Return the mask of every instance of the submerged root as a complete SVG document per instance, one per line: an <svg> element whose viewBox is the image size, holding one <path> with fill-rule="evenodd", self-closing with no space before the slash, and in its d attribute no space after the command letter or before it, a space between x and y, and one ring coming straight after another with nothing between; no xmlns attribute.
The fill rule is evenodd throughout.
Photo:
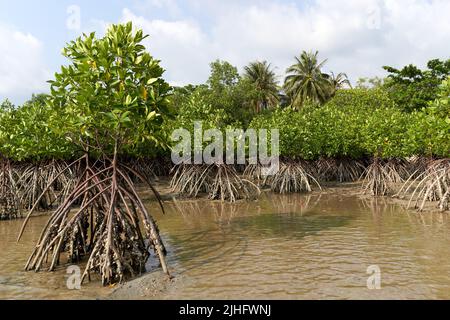
<svg viewBox="0 0 450 320"><path fill-rule="evenodd" d="M149 257L149 247L154 249L165 272L168 273L164 255L165 249L160 237L156 225L139 196L130 177L131 173L141 177L142 182L148 182L140 174L129 168L118 164L115 160L105 160L92 165L85 156L77 162L83 165L83 171L76 181L76 185L67 197L53 213L42 232L37 244L24 269L39 271L46 265L49 271L53 271L62 262L62 258L65 253L69 263L79 262L86 258L87 262L82 281L92 273L100 274L104 285L121 282L128 277L132 277L142 272ZM39 198L25 221L19 236L19 240L31 215L38 205ZM79 208L74 210L76 203L81 203Z"/></svg>
<svg viewBox="0 0 450 320"><path fill-rule="evenodd" d="M312 185L315 184L321 191L321 187L318 181L311 174L307 172L307 165L306 163L290 161L285 161L280 163L280 169L275 175L268 178L268 183L270 184L272 192L273 191L281 194L290 193L312 192Z"/></svg>

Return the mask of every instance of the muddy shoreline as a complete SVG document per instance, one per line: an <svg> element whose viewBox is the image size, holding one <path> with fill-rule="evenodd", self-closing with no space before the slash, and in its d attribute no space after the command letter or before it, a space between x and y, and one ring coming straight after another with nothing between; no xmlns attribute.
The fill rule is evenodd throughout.
<svg viewBox="0 0 450 320"><path fill-rule="evenodd" d="M180 275L169 277L161 271L153 271L121 285L114 289L110 295L105 299L112 300L164 300L179 289L185 279L184 277Z"/></svg>

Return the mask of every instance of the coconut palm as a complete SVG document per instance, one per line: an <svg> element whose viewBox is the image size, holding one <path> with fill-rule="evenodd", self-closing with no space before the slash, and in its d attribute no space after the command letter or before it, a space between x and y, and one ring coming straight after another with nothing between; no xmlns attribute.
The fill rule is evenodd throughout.
<svg viewBox="0 0 450 320"><path fill-rule="evenodd" d="M302 107L306 101L310 101L322 104L329 99L331 87L329 80L329 76L321 71L327 60L323 61L319 63L317 50L315 53L303 51L300 57L296 57L296 63L287 69L287 76L285 80L284 90L291 100L291 105L296 108Z"/></svg>
<svg viewBox="0 0 450 320"><path fill-rule="evenodd" d="M336 92L340 89L344 88L345 86L352 87L350 82L346 73L338 73L336 76L332 71L329 77L329 81L331 85L331 96L334 96Z"/></svg>
<svg viewBox="0 0 450 320"><path fill-rule="evenodd" d="M245 69L244 78L248 81L254 86L255 90L255 98L253 102L256 112L260 112L262 109L273 107L277 105L279 101L279 90L278 83L276 76L274 72L271 68L271 64L266 61L260 62L261 61L256 61L249 64Z"/></svg>

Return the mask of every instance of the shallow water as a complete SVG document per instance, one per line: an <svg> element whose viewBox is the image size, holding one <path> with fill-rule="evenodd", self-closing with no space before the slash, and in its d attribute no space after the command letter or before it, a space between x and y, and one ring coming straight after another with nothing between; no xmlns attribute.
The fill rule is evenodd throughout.
<svg viewBox="0 0 450 320"><path fill-rule="evenodd" d="M309 196L264 194L259 201L228 204L204 201L168 202L166 216L159 213L156 205L149 203L149 208L153 208L169 252L169 265L173 274L182 275L184 280L175 293L160 296L169 299L216 299L220 298L273 299L372 299L391 298L395 299L450 298L450 221L446 214L415 214L383 199L364 199L344 194L331 194ZM96 282L85 285L81 291L67 289L65 267L52 274L21 271L34 242L47 218L39 217L33 219L21 244L14 243L22 221L0 222L0 298L89 299L106 298L111 288L103 288ZM381 271L381 290L367 290L367 267L377 265Z"/></svg>

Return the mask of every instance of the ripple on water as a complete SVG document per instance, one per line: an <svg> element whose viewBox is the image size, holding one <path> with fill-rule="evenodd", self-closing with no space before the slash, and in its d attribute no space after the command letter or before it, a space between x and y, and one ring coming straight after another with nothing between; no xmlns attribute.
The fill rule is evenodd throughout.
<svg viewBox="0 0 450 320"><path fill-rule="evenodd" d="M195 284L183 289L179 296L198 298L224 298L228 297L308 299L325 298L355 299L408 298L450 298L450 252L448 246L450 224L446 218L436 225L436 218L431 225L424 224L416 217L405 214L404 210L393 205L384 203L380 206L373 204L369 206L354 197L327 196L325 201L308 201L314 205L295 211L296 204L291 196L289 206L279 206L274 194L256 207L247 207L233 215L225 227L205 207L192 213L187 209L183 217L174 210L161 223L179 232L171 232L167 236L170 245L185 257L195 256L195 259L177 259L173 257L176 268L191 278ZM367 267L378 264L382 272L382 291L367 290ZM175 227L188 224L195 226L196 231L201 232L202 225L209 225L202 230L208 235L202 237L201 244L211 249L195 253L198 244L188 240L190 228L180 229ZM298 196L298 203L304 203L303 196ZM211 240L204 244L204 239Z"/></svg>
<svg viewBox="0 0 450 320"><path fill-rule="evenodd" d="M450 224L447 216L430 214L419 217L385 201L368 201L349 196L335 195L323 195L319 197L295 195L263 195L259 202L244 202L233 204L199 201L167 203L167 214L156 217L169 251L169 266L175 274L182 274L188 281L168 298L227 299L245 298L258 299L392 299L450 298ZM22 268L47 218L38 216L32 220L22 242L18 245L15 240L22 221L0 222L0 298L42 299L77 298L93 299L106 296L111 290L102 287L96 282L86 285L82 291L68 291L66 285L65 267L52 274L22 272ZM381 269L382 290L368 290L366 285L368 276L366 267L377 264Z"/></svg>

